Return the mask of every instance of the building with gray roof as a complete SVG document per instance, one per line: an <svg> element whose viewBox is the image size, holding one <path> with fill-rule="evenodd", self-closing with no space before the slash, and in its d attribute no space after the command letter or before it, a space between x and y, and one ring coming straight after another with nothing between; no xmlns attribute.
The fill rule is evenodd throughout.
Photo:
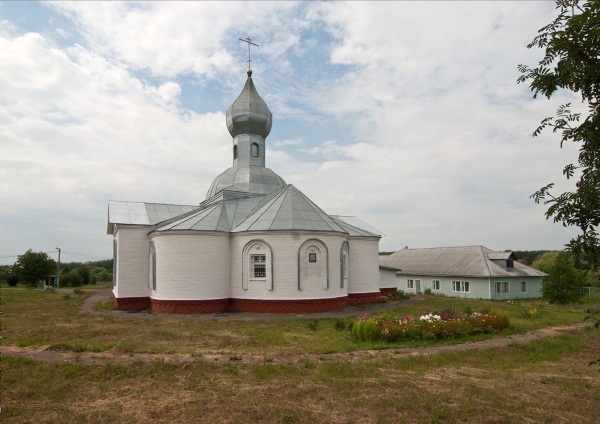
<svg viewBox="0 0 600 424"><path fill-rule="evenodd" d="M537 298L542 296L542 279L547 274L518 262L512 252L496 252L482 246L465 246L460 247L425 248L419 249L403 249L391 255L380 257L380 265L401 269L396 272L398 289L411 293L418 293L430 289L434 294L470 298L495 299Z"/></svg>
<svg viewBox="0 0 600 424"><path fill-rule="evenodd" d="M382 233L355 217L328 215L296 187L287 183L277 173L266 167L266 139L272 129L273 117L267 105L258 93L249 69L245 87L226 113L226 125L232 138L232 166L216 177L208 189L207 197L197 205L174 205L138 202L109 201L107 233L114 237L114 298L118 309L134 309L149 308L156 312L175 313L194 313L223 311L290 312L312 312L339 309L353 303L382 301L379 279L378 244ZM383 267L387 273L396 271L393 267Z"/></svg>

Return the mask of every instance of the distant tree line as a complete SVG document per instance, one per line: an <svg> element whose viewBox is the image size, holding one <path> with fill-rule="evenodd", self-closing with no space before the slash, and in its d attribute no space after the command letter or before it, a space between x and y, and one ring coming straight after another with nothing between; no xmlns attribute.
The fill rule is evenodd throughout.
<svg viewBox="0 0 600 424"><path fill-rule="evenodd" d="M18 284L23 284L32 287L38 286L44 282L49 283L51 277L56 275L57 267L57 263L44 252L34 252L30 249L23 254L18 256L14 265L0 267L0 281L14 287ZM61 287L69 286L74 287L102 282L111 282L113 278L112 270L113 264L113 259L106 259L106 260L83 262L65 262L60 264L60 277L59 282Z"/></svg>

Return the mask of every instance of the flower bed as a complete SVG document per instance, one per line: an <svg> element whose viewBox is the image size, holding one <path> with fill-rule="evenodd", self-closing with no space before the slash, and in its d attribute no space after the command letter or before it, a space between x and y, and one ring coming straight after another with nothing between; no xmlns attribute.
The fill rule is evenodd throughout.
<svg viewBox="0 0 600 424"><path fill-rule="evenodd" d="M368 341L383 340L389 342L403 340L422 339L427 340L454 339L479 334L498 333L509 326L507 317L491 313L484 314L474 313L470 315L448 314L427 314L415 319L408 316L400 316L387 313L380 315L364 315L357 318L352 327L352 336L361 341Z"/></svg>

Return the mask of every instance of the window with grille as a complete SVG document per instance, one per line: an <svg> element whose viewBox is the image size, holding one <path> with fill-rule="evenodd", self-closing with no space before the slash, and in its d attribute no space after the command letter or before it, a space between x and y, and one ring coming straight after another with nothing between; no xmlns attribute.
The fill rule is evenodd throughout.
<svg viewBox="0 0 600 424"><path fill-rule="evenodd" d="M251 264L253 272L253 278L266 278L266 255L251 255Z"/></svg>
<svg viewBox="0 0 600 424"><path fill-rule="evenodd" d="M432 280L432 290L437 291L441 290L440 289L440 281L438 280Z"/></svg>

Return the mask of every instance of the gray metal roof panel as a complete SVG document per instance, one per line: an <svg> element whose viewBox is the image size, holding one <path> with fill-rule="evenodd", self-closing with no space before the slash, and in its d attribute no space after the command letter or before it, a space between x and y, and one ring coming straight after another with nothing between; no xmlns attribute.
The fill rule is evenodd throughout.
<svg viewBox="0 0 600 424"><path fill-rule="evenodd" d="M348 216L332 215L331 217L339 224L341 224L340 221L345 224L351 226L355 231L364 233L364 235L384 236L385 234L379 230L367 223L363 221L355 216Z"/></svg>
<svg viewBox="0 0 600 424"><path fill-rule="evenodd" d="M213 182L210 187L207 194L207 199L211 198L223 190L228 189L232 186L235 186L237 190L250 193L263 194L267 194L277 190L286 185L285 181L278 175L269 168L254 166L235 166L228 169L217 177Z"/></svg>
<svg viewBox="0 0 600 424"><path fill-rule="evenodd" d="M402 268L402 274L409 275L434 275L476 277L486 278L495 277L542 276L546 274L517 262L512 270L506 270L488 259L487 255L494 252L482 246L466 246L462 247L431 248L421 249L403 249L389 256L380 256L380 265Z"/></svg>
<svg viewBox="0 0 600 424"><path fill-rule="evenodd" d="M250 211L246 219L236 226L233 231L268 230L300 230L345 232L339 225L294 186L288 185L266 196L254 209Z"/></svg>

